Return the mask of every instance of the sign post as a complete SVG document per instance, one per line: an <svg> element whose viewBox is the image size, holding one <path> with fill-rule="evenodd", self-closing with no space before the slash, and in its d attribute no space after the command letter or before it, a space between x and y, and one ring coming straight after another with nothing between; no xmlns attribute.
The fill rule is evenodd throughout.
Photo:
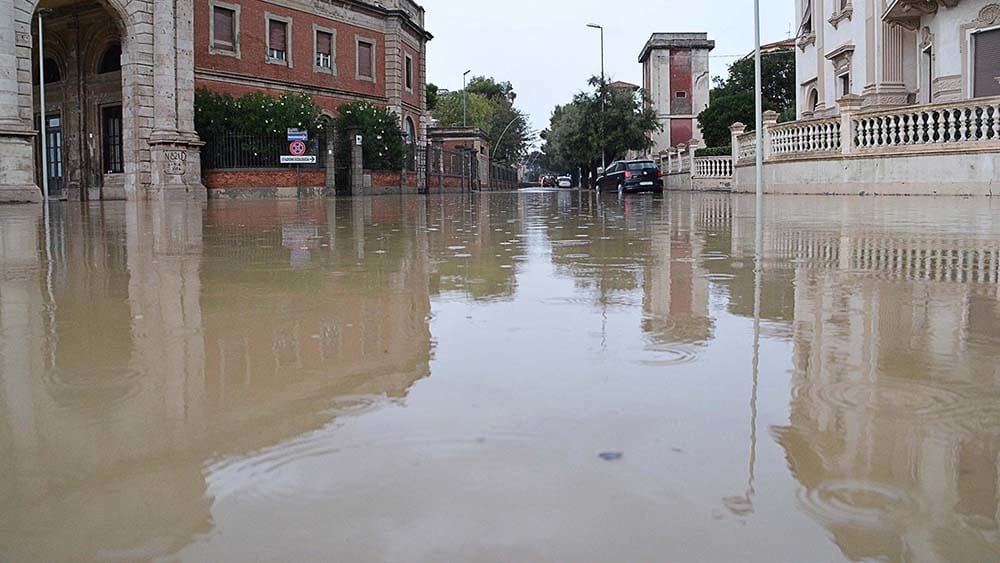
<svg viewBox="0 0 1000 563"><path fill-rule="evenodd" d="M317 164L317 157L314 155L306 155L308 148L307 144L309 140L308 132L289 128L287 131L287 139L289 143L289 155L280 155L280 164L300 165L305 164ZM299 166L296 166L296 187L297 193L301 193L300 170Z"/></svg>

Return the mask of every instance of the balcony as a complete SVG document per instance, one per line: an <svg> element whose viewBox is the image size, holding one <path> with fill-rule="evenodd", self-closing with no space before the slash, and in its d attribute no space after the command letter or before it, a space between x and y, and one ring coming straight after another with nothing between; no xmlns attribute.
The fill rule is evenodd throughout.
<svg viewBox="0 0 1000 563"><path fill-rule="evenodd" d="M952 8L958 5L960 0L891 0L882 17L882 21L896 23L910 30L916 30L921 17L935 14L940 7Z"/></svg>

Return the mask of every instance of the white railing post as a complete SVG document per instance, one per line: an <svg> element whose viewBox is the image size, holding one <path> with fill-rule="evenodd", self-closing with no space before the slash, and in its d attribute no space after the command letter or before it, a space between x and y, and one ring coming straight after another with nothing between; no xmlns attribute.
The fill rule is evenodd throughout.
<svg viewBox="0 0 1000 563"><path fill-rule="evenodd" d="M769 160L772 153L772 145L771 130L777 123L779 114L771 109L763 113L763 146L764 154L763 156L765 161Z"/></svg>
<svg viewBox="0 0 1000 563"><path fill-rule="evenodd" d="M733 164L737 163L740 158L740 142L739 137L746 132L746 125L740 122L736 122L730 126L731 136L731 144Z"/></svg>
<svg viewBox="0 0 1000 563"><path fill-rule="evenodd" d="M846 155L854 151L854 131L853 120L854 116L861 108L863 98L856 95L847 95L837 101L841 112L841 126L840 135L841 153Z"/></svg>

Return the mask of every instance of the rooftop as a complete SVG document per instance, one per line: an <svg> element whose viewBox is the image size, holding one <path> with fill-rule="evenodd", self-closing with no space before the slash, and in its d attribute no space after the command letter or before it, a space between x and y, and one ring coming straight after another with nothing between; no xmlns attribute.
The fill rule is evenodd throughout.
<svg viewBox="0 0 1000 563"><path fill-rule="evenodd" d="M639 62L644 64L653 50L669 49L701 49L714 50L716 41L708 39L708 34L705 32L682 32L672 33L654 33L647 42L642 51L639 57Z"/></svg>

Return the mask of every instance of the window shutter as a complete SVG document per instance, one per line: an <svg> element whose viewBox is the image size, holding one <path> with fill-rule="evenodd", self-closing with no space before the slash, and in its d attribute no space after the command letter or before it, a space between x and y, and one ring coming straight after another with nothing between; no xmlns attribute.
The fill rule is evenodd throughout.
<svg viewBox="0 0 1000 563"><path fill-rule="evenodd" d="M366 77L373 77L372 61L373 45L365 42L360 42L358 45L358 61L359 75Z"/></svg>
<svg viewBox="0 0 1000 563"><path fill-rule="evenodd" d="M332 35L325 32L317 32L316 45L317 54L321 54L330 55L332 52Z"/></svg>
<svg viewBox="0 0 1000 563"><path fill-rule="evenodd" d="M214 35L216 43L231 47L235 44L234 29L234 11L225 8L215 7L214 12Z"/></svg>
<svg viewBox="0 0 1000 563"><path fill-rule="evenodd" d="M1000 95L1000 29L975 34L974 59L974 97L984 97Z"/></svg>
<svg viewBox="0 0 1000 563"><path fill-rule="evenodd" d="M287 38L286 31L287 27L285 23L277 20L269 20L269 43L271 49L279 51L285 51Z"/></svg>

